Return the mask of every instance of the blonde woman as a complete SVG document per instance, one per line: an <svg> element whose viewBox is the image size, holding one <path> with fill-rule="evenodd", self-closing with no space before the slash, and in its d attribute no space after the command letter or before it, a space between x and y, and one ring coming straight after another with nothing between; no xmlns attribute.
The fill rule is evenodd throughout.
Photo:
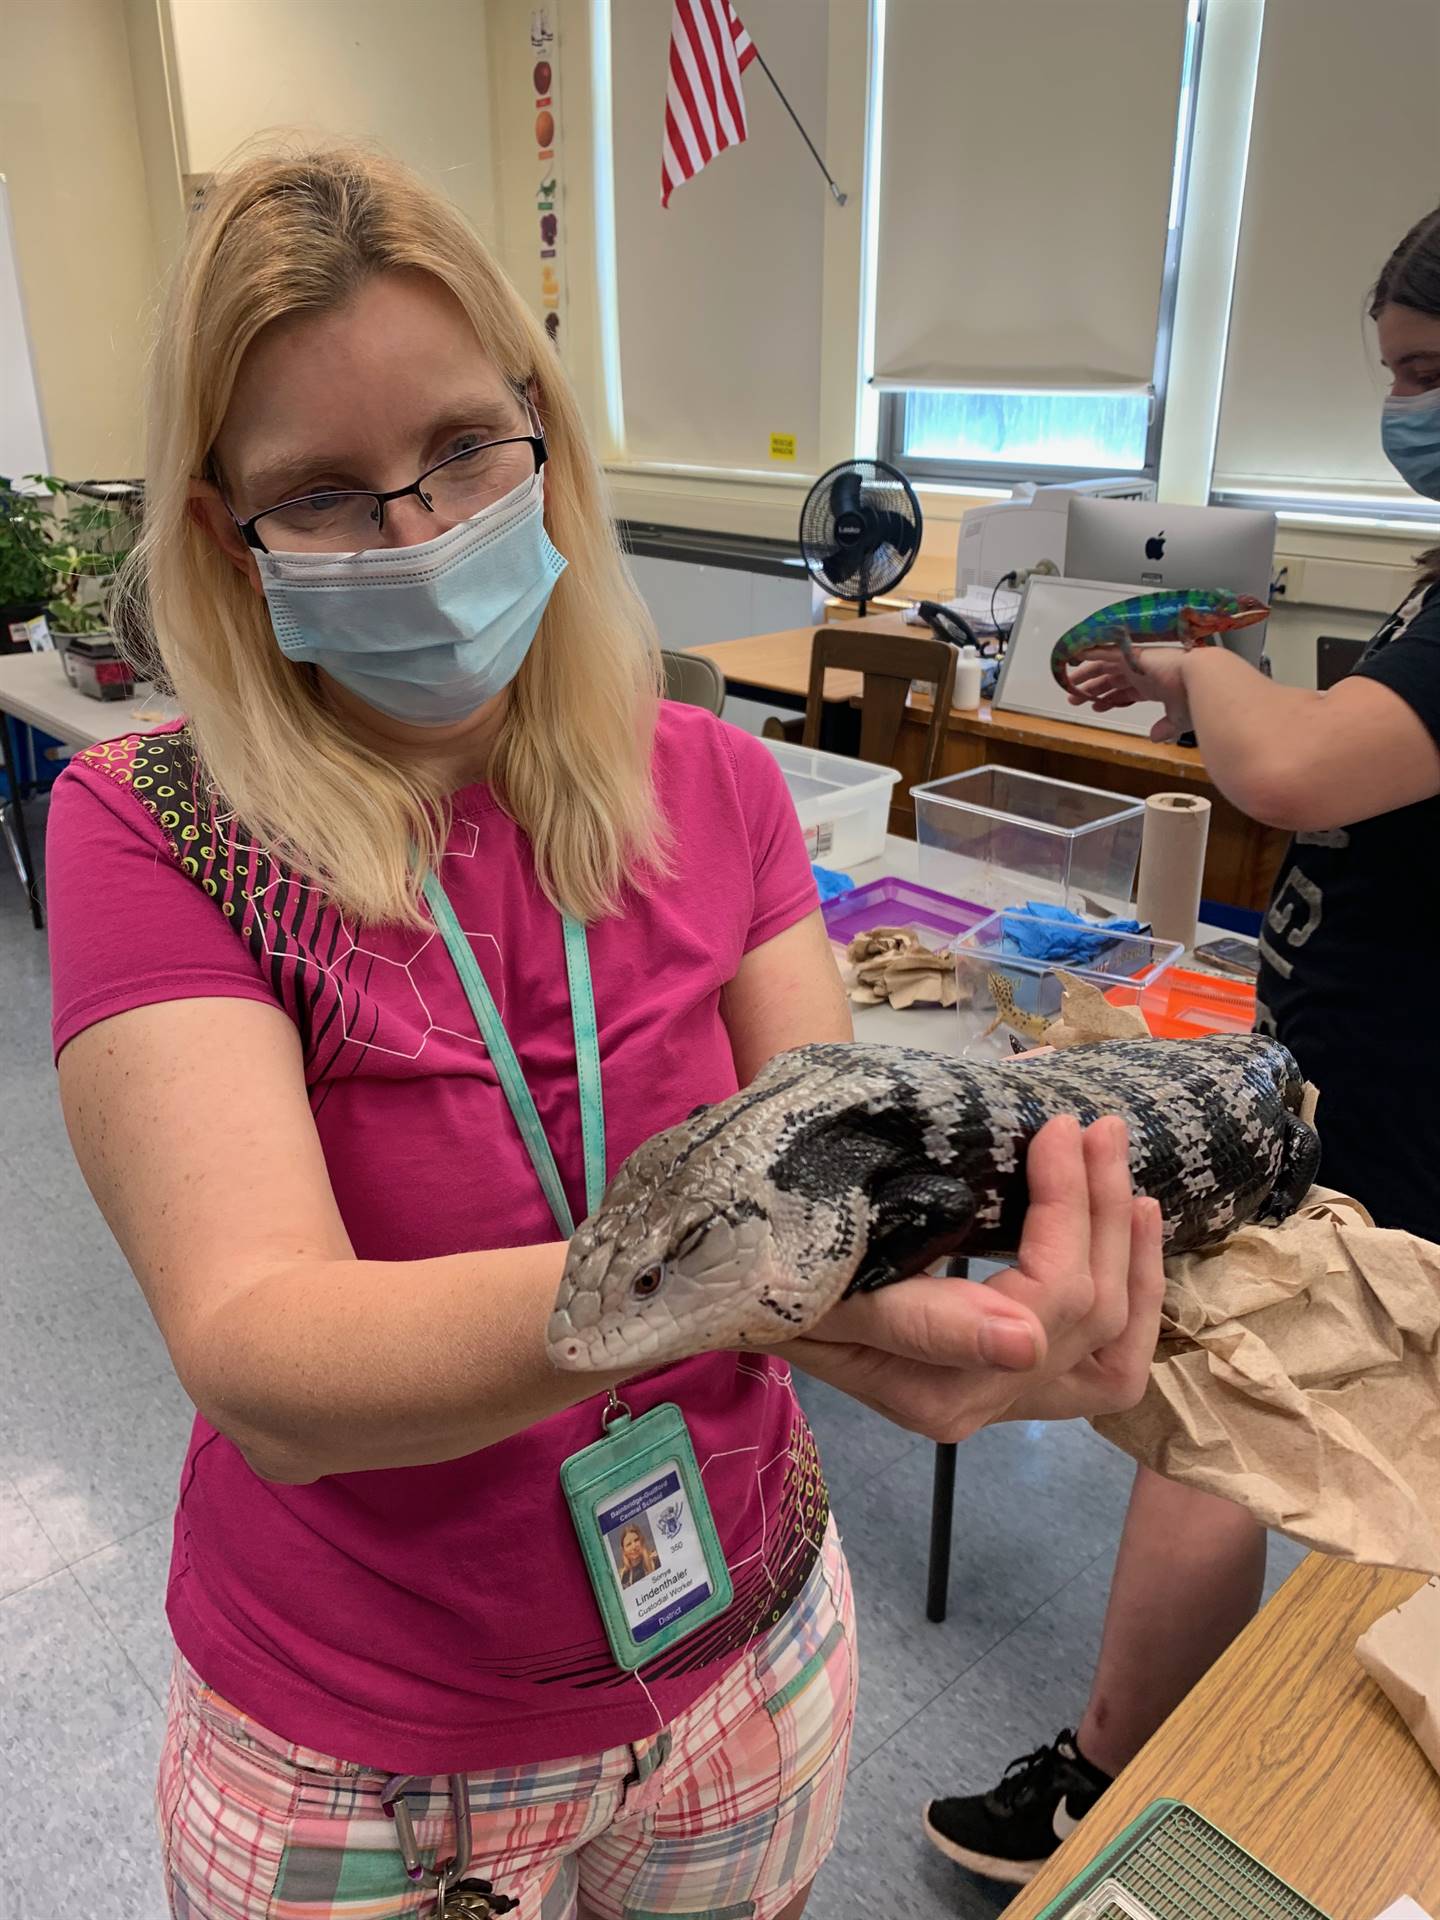
<svg viewBox="0 0 1440 1920"><path fill-rule="evenodd" d="M570 390L542 331L452 208L404 171L365 150L256 157L216 183L178 270L156 358L143 572L148 607L186 722L84 754L56 787L49 844L56 1041L65 1114L82 1168L139 1279L198 1415L180 1482L168 1610L178 1649L158 1799L171 1908L186 1920L517 1911L528 1920L725 1910L792 1920L835 1834L855 1682L849 1586L815 1452L780 1355L708 1355L625 1385L625 1401L546 1365L543 1331L571 1230L617 1162L652 1131L731 1091L779 1048L849 1032L792 808L766 750L703 714L658 703L653 639L621 564ZM1061 1414L1133 1399L1155 1334L1159 1277L1154 1214L1130 1195L1120 1128L1053 1126L1030 1154L1033 1201L1019 1265L989 1290L923 1278L836 1311L793 1357L901 1421L952 1439L995 1417ZM650 1649L646 1596L582 1553L561 1470L599 1447L618 1525L646 1503L621 1455L660 1420L693 1477L655 1469L667 1529L707 1516L714 1538Z"/></svg>
<svg viewBox="0 0 1440 1920"><path fill-rule="evenodd" d="M653 1574L660 1565L659 1556L647 1543L639 1527L632 1524L625 1528L621 1538L620 1578L622 1586L628 1587Z"/></svg>

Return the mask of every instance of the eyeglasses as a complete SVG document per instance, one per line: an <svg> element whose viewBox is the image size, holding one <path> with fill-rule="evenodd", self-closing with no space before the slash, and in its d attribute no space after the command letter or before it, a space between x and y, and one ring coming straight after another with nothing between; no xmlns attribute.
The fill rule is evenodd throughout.
<svg viewBox="0 0 1440 1920"><path fill-rule="evenodd" d="M537 473L548 458L544 435L538 432L466 447L426 470L411 485L389 491L327 490L289 499L235 524L249 547L255 551L343 553L363 550L383 527L386 505L413 496L429 511L457 523L495 503Z"/></svg>

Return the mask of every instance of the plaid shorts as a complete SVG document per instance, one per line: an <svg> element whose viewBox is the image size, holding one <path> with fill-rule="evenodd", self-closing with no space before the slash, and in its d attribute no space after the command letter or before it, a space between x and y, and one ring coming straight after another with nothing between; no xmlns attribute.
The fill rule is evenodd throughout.
<svg viewBox="0 0 1440 1920"><path fill-rule="evenodd" d="M602 1920L773 1920L811 1880L833 1844L841 1807L856 1683L853 1606L844 1555L832 1522L816 1567L789 1613L672 1726L640 1742L577 1759L487 1771L469 1776L473 1858L468 1873L518 1901L513 1920L574 1920L578 1907ZM408 1881L380 1795L386 1776L284 1741L222 1700L177 1655L157 1794L166 1880L174 1920L407 1920L434 1914L435 1896ZM413 1781L407 1797L419 1850L427 1865L454 1854L448 1781Z"/></svg>

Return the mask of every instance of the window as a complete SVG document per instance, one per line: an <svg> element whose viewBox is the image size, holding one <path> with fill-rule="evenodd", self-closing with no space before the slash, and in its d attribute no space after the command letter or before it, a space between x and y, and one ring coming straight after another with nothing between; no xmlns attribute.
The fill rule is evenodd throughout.
<svg viewBox="0 0 1440 1920"><path fill-rule="evenodd" d="M1140 472L1146 468L1151 409L1149 395L919 390L907 392L898 406L901 462L910 468L943 463L988 471L1007 468L1082 470L1095 473Z"/></svg>
<svg viewBox="0 0 1440 1920"><path fill-rule="evenodd" d="M881 389L879 454L920 480L998 484L1157 472L1201 32L1202 0L1018 0L1026 17L960 0L938 11L925 0L885 0L875 385ZM925 162L928 76L957 70L944 52L951 39L966 71L987 73L985 90L965 93L965 118L956 125L956 170L939 181ZM1137 111L1078 118L1063 107L1076 71L1093 70L1098 56L1107 74L1104 98L1131 100ZM1025 99L1027 135L1016 141L1012 107Z"/></svg>
<svg viewBox="0 0 1440 1920"><path fill-rule="evenodd" d="M1213 498L1331 519L1435 524L1440 509L1409 491L1384 456L1379 431L1381 404L1388 387L1367 318L1368 292L1393 245L1435 203L1440 175L1440 121L1434 111L1434 81L1440 69L1440 9L1433 0L1367 0L1367 5L1315 5L1312 0L1266 0L1212 478Z"/></svg>

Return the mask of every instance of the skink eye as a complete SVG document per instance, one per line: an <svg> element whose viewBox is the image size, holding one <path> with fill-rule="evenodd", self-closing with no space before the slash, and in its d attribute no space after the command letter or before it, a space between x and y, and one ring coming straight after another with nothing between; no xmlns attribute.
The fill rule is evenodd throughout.
<svg viewBox="0 0 1440 1920"><path fill-rule="evenodd" d="M657 1294L664 1282L665 1272L663 1264L658 1264L641 1272L631 1284L631 1296L638 1299L647 1299Z"/></svg>

